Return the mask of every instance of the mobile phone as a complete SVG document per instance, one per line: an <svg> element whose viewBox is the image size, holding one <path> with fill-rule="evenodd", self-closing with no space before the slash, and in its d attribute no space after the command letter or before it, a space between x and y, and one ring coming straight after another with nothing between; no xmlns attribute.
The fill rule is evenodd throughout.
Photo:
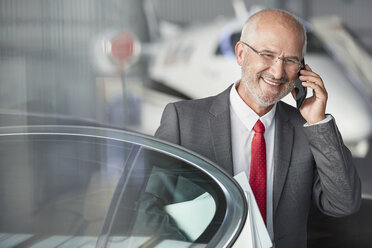
<svg viewBox="0 0 372 248"><path fill-rule="evenodd" d="M307 88L303 86L302 85L302 81L298 78L297 78L295 82L295 87L296 99L296 103L297 109L300 109L306 97L307 93ZM301 70L304 69L305 69L305 63L304 58L301 62L302 65ZM298 74L298 77L300 76L300 71Z"/></svg>

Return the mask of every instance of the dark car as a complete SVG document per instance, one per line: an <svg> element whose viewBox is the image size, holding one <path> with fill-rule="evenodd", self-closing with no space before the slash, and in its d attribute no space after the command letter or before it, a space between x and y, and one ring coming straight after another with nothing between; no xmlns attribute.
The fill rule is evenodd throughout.
<svg viewBox="0 0 372 248"><path fill-rule="evenodd" d="M153 138L129 132L99 127L36 125L35 126L0 127L0 247L191 247L228 247L234 244L242 230L247 218L247 204L244 194L238 184L216 166L200 157L184 149L157 140ZM151 223L141 223L142 200L147 191L151 188L150 178L160 170L177 174L180 187L185 188L196 185L203 195L195 199L196 192L190 192L186 195L174 188L173 201L167 204L166 213L188 240L172 239L164 229L151 228Z"/></svg>

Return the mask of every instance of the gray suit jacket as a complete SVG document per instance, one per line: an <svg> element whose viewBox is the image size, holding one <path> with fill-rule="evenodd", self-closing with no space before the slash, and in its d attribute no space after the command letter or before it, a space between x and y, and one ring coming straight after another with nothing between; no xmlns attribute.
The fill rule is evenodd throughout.
<svg viewBox="0 0 372 248"><path fill-rule="evenodd" d="M277 106L276 115L274 161L273 208L274 242L276 248L307 247L307 219L312 199L324 214L338 217L347 215L355 212L359 209L361 201L361 183L353 164L351 153L344 145L334 120L327 123L308 127L303 126L305 122L298 110L280 101ZM154 136L182 146L198 153L213 161L226 170L229 174L233 175L229 97L230 87L219 95L202 99L168 104L165 109L162 117L161 124Z"/></svg>

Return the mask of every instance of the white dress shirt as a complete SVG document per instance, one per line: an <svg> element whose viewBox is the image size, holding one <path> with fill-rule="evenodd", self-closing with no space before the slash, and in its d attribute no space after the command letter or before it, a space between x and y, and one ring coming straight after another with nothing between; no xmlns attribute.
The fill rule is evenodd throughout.
<svg viewBox="0 0 372 248"><path fill-rule="evenodd" d="M256 114L242 99L239 95L236 89L239 83L238 81L231 89L230 94L230 101L231 135L233 162L233 172L235 176L244 170L249 180L251 157L251 144L254 133L253 128L259 118L265 127L265 132L264 134L266 146L267 174L267 190L266 195L267 201L266 226L271 239L273 240L274 237L273 232L273 189L274 167L274 158L273 160L274 153L275 121L276 103L268 113L261 117ZM316 125L328 122L333 118L331 115L327 115L324 120L311 125ZM307 122L303 127L310 126Z"/></svg>
<svg viewBox="0 0 372 248"><path fill-rule="evenodd" d="M266 128L264 134L266 146L267 176L267 191L266 195L267 201L267 210L266 223L269 235L273 241L273 237L273 189L274 159L273 160L275 129L275 119L276 103L274 106L268 113L261 117L256 114L241 98L238 94L236 88L238 84L237 82L230 92L231 133L232 143L233 166L234 176L245 170L249 182L249 180L251 157L251 144L254 133L253 128L259 118Z"/></svg>

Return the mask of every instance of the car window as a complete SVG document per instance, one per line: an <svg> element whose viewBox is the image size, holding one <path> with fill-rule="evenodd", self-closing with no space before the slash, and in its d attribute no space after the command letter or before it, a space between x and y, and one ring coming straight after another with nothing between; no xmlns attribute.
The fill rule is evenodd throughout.
<svg viewBox="0 0 372 248"><path fill-rule="evenodd" d="M0 141L1 167L0 180L0 223L1 233L16 234L31 234L35 240L43 241L45 236L65 236L72 237L76 236L97 237L100 233L109 204L116 186L124 167L124 161L132 145L124 143L119 146L107 143L103 140L94 140L82 137L52 135L48 136L35 136L21 135L19 136L1 136ZM36 239L35 235L40 237Z"/></svg>
<svg viewBox="0 0 372 248"><path fill-rule="evenodd" d="M202 247L220 242L222 229L232 220L226 218L228 210L235 213L237 205L231 208L231 197L241 199L238 190L232 196L227 194L225 186L215 177L217 169L212 173L202 166L177 155L178 148L169 147L176 150L165 150L138 143L135 134L130 141L97 134L102 128L85 133L84 128L78 128L79 134L68 128L61 133L61 127L45 134L45 127L31 133L21 131L17 133L8 133L1 128L0 138L0 247L77 247L83 244L87 247L103 246L108 247L138 247L145 244L149 247L158 247L171 244L178 246L196 244ZM239 226L244 218L244 200L233 203L241 205L234 229ZM227 241L233 237L224 237ZM140 139L149 142L145 137ZM195 156L188 154L190 159Z"/></svg>

